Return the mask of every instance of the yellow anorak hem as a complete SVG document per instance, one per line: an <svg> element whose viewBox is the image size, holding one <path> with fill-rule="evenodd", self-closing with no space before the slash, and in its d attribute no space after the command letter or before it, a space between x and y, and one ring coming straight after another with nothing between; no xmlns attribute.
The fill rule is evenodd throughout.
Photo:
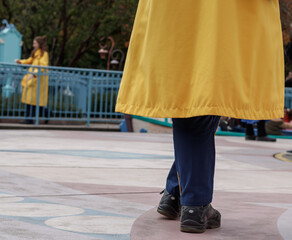
<svg viewBox="0 0 292 240"><path fill-rule="evenodd" d="M22 99L21 103L34 106L38 106L37 105L36 103L24 101ZM39 106L42 107L47 107L47 103L40 103Z"/></svg>
<svg viewBox="0 0 292 240"><path fill-rule="evenodd" d="M187 118L196 116L211 115L230 117L239 119L258 120L266 120L278 118L284 118L284 106L277 109L263 109L259 110L250 108L247 110L235 108L233 109L219 106L215 106L209 107L209 106L189 108L188 109L172 108L174 109L168 108L157 108L149 107L149 108L127 104L117 103L116 108L116 112L147 117L164 118Z"/></svg>

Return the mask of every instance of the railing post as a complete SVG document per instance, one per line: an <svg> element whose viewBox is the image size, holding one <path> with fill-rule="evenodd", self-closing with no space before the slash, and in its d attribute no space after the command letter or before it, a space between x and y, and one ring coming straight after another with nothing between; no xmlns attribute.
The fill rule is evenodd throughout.
<svg viewBox="0 0 292 240"><path fill-rule="evenodd" d="M36 67L38 68L37 77L37 91L36 106L35 121L35 125L39 125L39 106L40 90L40 85L41 71L40 67Z"/></svg>
<svg viewBox="0 0 292 240"><path fill-rule="evenodd" d="M88 102L87 109L87 125L89 128L90 124L91 108L92 100L92 81L93 73L92 70L89 74L88 84L87 101Z"/></svg>

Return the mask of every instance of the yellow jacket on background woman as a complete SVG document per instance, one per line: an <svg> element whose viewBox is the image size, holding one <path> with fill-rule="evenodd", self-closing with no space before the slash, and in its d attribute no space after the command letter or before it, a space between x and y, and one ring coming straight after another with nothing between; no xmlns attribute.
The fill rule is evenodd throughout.
<svg viewBox="0 0 292 240"><path fill-rule="evenodd" d="M37 96L38 68L32 67L30 67L28 71L28 75L27 73L22 80L21 84L23 88L22 97L22 102L26 104L33 105L35 106L37 103ZM27 59L20 60L18 61L22 64L28 64L40 66L48 66L49 64L49 59L48 54L46 51L42 52L42 51L43 50L39 49L35 51L34 55ZM41 106L45 106L47 105L48 97L48 76L41 76L40 80L40 84L39 105ZM42 74L46 75L44 74L48 71L42 70Z"/></svg>

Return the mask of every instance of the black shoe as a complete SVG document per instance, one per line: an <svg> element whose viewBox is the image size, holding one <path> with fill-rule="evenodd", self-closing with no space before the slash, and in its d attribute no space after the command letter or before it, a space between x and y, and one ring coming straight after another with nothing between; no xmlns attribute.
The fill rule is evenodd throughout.
<svg viewBox="0 0 292 240"><path fill-rule="evenodd" d="M165 190L160 193L164 193L160 201L159 205L157 209L157 212L165 216L170 219L177 219L180 213L180 199L177 197L175 197L169 193Z"/></svg>
<svg viewBox="0 0 292 240"><path fill-rule="evenodd" d="M33 120L25 120L18 123L22 124L33 124Z"/></svg>
<svg viewBox="0 0 292 240"><path fill-rule="evenodd" d="M245 138L245 140L256 140L256 136L254 135L246 135Z"/></svg>
<svg viewBox="0 0 292 240"><path fill-rule="evenodd" d="M260 137L256 137L256 140L259 141L276 142L276 138L272 138L267 136L262 136Z"/></svg>
<svg viewBox="0 0 292 240"><path fill-rule="evenodd" d="M221 224L221 214L209 204L205 206L182 206L181 215L181 232L198 233L203 233L207 229L219 228Z"/></svg>

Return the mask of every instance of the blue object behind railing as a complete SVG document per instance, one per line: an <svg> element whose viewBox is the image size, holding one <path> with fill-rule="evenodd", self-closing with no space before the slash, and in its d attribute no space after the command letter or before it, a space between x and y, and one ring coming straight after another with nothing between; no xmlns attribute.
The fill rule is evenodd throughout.
<svg viewBox="0 0 292 240"><path fill-rule="evenodd" d="M287 108L292 109L292 88L285 88L285 108Z"/></svg>
<svg viewBox="0 0 292 240"><path fill-rule="evenodd" d="M93 122L120 122L123 118L123 114L114 112L117 95L119 88L122 75L122 71L113 71L86 69L57 67L47 67L33 66L34 69L38 69L37 73L34 73L37 77L37 98L35 124L39 124L39 120L46 120L43 113L39 113L39 98L41 90L39 86L43 76L48 76L49 80L48 97L48 102L47 107L50 111L50 120L71 121L79 121L86 122L88 126ZM21 102L22 89L21 82L25 74L27 74L31 65L24 65L0 63L0 119L25 119L25 104Z"/></svg>

